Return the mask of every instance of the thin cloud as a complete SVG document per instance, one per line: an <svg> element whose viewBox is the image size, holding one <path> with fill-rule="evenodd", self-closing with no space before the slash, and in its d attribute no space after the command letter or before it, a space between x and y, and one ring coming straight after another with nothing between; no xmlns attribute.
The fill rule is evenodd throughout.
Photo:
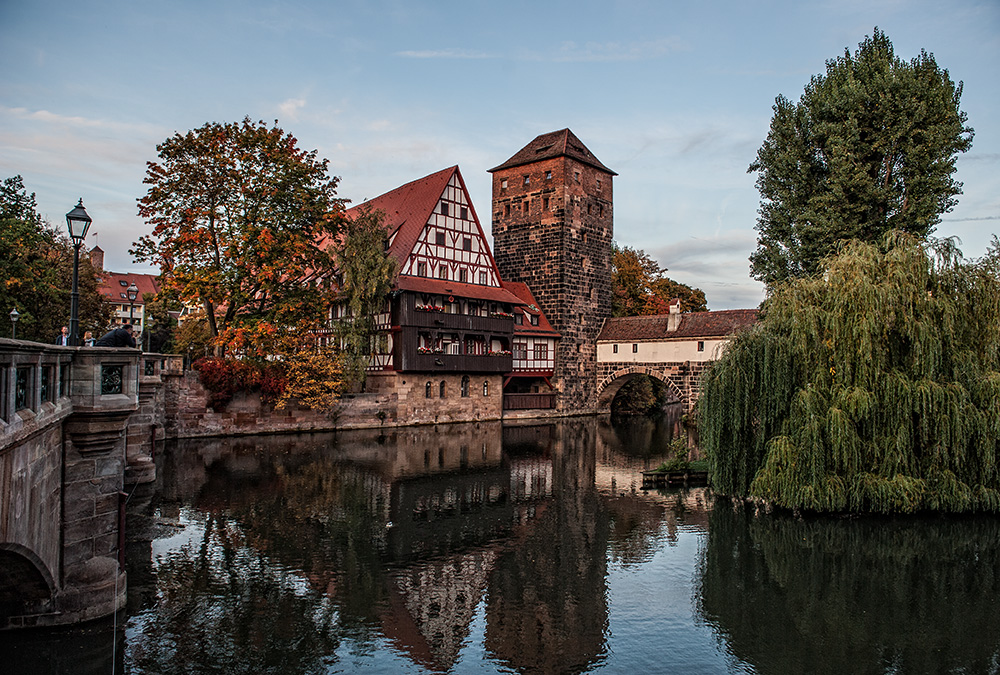
<svg viewBox="0 0 1000 675"><path fill-rule="evenodd" d="M997 216L992 216L977 217L957 218L943 218L941 222L963 222L986 221L1000 220L1000 216Z"/></svg>
<svg viewBox="0 0 1000 675"><path fill-rule="evenodd" d="M427 59L484 59L493 58L489 54L482 52L459 48L446 48L448 49L430 50L408 50L397 52L396 55L406 58Z"/></svg>
<svg viewBox="0 0 1000 675"><path fill-rule="evenodd" d="M280 114L283 119L288 119L292 121L298 121L298 113L306 104L306 100L301 98L292 98L286 100L278 105L278 107Z"/></svg>
<svg viewBox="0 0 1000 675"><path fill-rule="evenodd" d="M678 38L668 37L656 40L641 42L588 42L581 45L572 41L564 42L555 54L537 56L538 60L550 60L558 62L616 62L649 60L688 49L687 45Z"/></svg>

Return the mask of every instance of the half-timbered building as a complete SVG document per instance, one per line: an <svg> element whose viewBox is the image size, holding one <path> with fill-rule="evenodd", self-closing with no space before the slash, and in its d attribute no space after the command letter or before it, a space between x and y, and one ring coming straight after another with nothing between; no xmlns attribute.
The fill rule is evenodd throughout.
<svg viewBox="0 0 1000 675"><path fill-rule="evenodd" d="M389 254L396 261L398 270L386 311L378 317L378 334L374 340L366 387L367 391L389 393L396 398L397 416L415 421L500 418L503 408L504 380L515 376L514 339L541 340L543 331L549 330L548 354L554 355L555 334L525 289L506 289L457 165L404 185L349 209L347 215L352 218L369 209L383 213ZM515 315L538 330L530 335L517 332ZM545 356L538 361L551 372L551 357Z"/></svg>

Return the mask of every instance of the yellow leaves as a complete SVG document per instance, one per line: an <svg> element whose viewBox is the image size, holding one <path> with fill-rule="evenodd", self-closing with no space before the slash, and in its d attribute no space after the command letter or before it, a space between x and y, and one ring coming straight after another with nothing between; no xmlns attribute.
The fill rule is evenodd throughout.
<svg viewBox="0 0 1000 675"><path fill-rule="evenodd" d="M340 356L333 349L324 348L320 349L299 351L286 358L286 383L284 392L278 398L275 408L284 409L296 401L310 409L328 413L332 412L336 405L344 388L343 367Z"/></svg>

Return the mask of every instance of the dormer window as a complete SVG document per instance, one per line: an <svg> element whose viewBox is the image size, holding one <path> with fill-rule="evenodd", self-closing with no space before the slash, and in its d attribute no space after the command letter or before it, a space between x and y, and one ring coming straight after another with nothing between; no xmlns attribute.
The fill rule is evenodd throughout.
<svg viewBox="0 0 1000 675"><path fill-rule="evenodd" d="M534 314L530 316L530 321L531 325L536 326L540 325L539 324L539 316Z"/></svg>
<svg viewBox="0 0 1000 675"><path fill-rule="evenodd" d="M128 286L128 282L124 280L119 280L119 284L123 287L127 287Z"/></svg>

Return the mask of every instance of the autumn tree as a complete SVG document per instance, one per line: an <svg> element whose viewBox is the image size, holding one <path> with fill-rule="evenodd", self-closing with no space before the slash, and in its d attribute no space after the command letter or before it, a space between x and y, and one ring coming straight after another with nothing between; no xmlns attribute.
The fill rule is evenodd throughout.
<svg viewBox="0 0 1000 675"><path fill-rule="evenodd" d="M209 123L185 134L176 134L157 146L158 161L148 163L144 182L149 190L138 202L140 216L153 228L151 234L141 237L131 251L136 260L159 265L164 286L176 291L180 301L202 307L210 332L217 345L226 344L245 353L270 353L307 338L309 330L323 324L329 304L329 288L319 280L333 275L332 254L318 244L336 235L343 213L343 201L335 197L338 179L327 176L327 161L299 148L296 138L277 127L245 118L241 123Z"/></svg>
<svg viewBox="0 0 1000 675"><path fill-rule="evenodd" d="M383 212L361 207L346 223L336 249L335 257L338 298L346 310L336 327L344 356L343 363L348 381L356 382L364 379L365 367L375 348L377 317L387 311L388 296L396 276L397 263L388 253L385 243L387 235Z"/></svg>
<svg viewBox="0 0 1000 675"><path fill-rule="evenodd" d="M826 274L780 284L763 305L763 320L749 332L738 335L704 378L698 408L700 440L713 465L713 486L722 494L760 499L783 507L823 511L888 512L1000 510L1000 244L995 240L985 260L966 261L950 240L924 242L912 235L892 233L877 245L854 241L830 261Z"/></svg>
<svg viewBox="0 0 1000 675"><path fill-rule="evenodd" d="M69 324L71 283L73 266L73 247L67 236L51 227L38 213L34 193L27 193L21 176L13 176L0 182L0 308L5 314L15 307L21 315L17 325L17 338L51 343L63 325ZM81 337L84 331L101 332L110 324L111 306L103 302L98 290L97 278L87 256L80 258L79 283L79 312Z"/></svg>
<svg viewBox="0 0 1000 675"><path fill-rule="evenodd" d="M667 313L670 299L680 298L682 312L707 311L707 304L704 292L672 280L665 276L666 271L644 251L616 245L613 251L612 266L612 312L615 317L661 314Z"/></svg>
<svg viewBox="0 0 1000 675"><path fill-rule="evenodd" d="M813 76L797 104L778 95L769 133L748 171L757 174L756 183L762 197L758 222L758 247L751 257L751 275L769 285L788 279L813 275L822 272L824 259L835 252L839 242L854 240L877 242L892 229L925 238L932 233L941 215L954 207L963 185L953 178L957 154L970 149L974 132L959 107L963 83L953 84L948 72L938 67L933 55L923 51L908 63L896 56L889 38L876 28L872 37L866 37L853 56L847 49L842 57L826 62L826 74Z"/></svg>

